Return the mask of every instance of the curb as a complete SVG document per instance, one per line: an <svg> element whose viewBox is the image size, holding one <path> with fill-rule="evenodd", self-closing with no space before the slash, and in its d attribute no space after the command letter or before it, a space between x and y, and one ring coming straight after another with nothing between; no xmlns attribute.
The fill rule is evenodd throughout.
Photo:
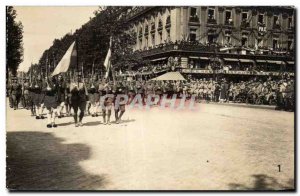
<svg viewBox="0 0 300 196"><path fill-rule="evenodd" d="M253 104L237 103L223 103L209 102L209 104L221 105L226 106L241 107L251 108L266 109L273 110L275 111L276 106L274 105L275 106L271 105L273 106L267 105L257 105Z"/></svg>

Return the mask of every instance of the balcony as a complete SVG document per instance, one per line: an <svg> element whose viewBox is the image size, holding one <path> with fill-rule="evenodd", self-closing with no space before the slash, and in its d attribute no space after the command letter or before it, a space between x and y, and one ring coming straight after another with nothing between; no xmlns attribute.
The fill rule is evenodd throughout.
<svg viewBox="0 0 300 196"><path fill-rule="evenodd" d="M210 24L217 24L216 19L212 18L208 18L207 23Z"/></svg>
<svg viewBox="0 0 300 196"><path fill-rule="evenodd" d="M241 22L241 28L249 28L250 27L250 23L247 21L245 20Z"/></svg>
<svg viewBox="0 0 300 196"><path fill-rule="evenodd" d="M225 20L225 23L224 24L229 26L233 26L233 21L231 20Z"/></svg>

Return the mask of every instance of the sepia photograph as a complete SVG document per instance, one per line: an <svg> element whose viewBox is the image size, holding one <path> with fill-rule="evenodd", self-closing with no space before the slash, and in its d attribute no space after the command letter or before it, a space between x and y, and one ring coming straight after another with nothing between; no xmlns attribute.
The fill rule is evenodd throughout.
<svg viewBox="0 0 300 196"><path fill-rule="evenodd" d="M221 5L159 6L35 6L6 5L6 46L5 77L6 87L5 104L6 130L6 188L9 192L22 191L227 191L233 192L244 191L296 191L296 127L295 123L296 59L296 9L295 5L277 6L246 6L242 5L226 6Z"/></svg>

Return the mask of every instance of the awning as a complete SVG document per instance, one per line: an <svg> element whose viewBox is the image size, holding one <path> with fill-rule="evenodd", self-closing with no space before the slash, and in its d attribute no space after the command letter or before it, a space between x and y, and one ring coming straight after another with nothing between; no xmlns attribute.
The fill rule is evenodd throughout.
<svg viewBox="0 0 300 196"><path fill-rule="evenodd" d="M240 62L247 63L253 63L253 60L249 59L240 59L239 58Z"/></svg>
<svg viewBox="0 0 300 196"><path fill-rule="evenodd" d="M200 57L201 60L208 60L210 58L206 57Z"/></svg>
<svg viewBox="0 0 300 196"><path fill-rule="evenodd" d="M152 62L157 61L164 60L168 57L162 57L164 58L160 58L151 60Z"/></svg>
<svg viewBox="0 0 300 196"><path fill-rule="evenodd" d="M228 58L224 58L225 61L233 61L238 62L239 60L238 59Z"/></svg>
<svg viewBox="0 0 300 196"><path fill-rule="evenodd" d="M282 64L282 61L278 61L269 60L266 62L270 63L277 64Z"/></svg>
<svg viewBox="0 0 300 196"><path fill-rule="evenodd" d="M294 61L287 61L288 64L294 64Z"/></svg>
<svg viewBox="0 0 300 196"><path fill-rule="evenodd" d="M256 62L261 63L266 63L268 61L264 60L256 60Z"/></svg>
<svg viewBox="0 0 300 196"><path fill-rule="evenodd" d="M185 80L185 78L178 72L170 72L166 73L162 75L152 79L150 80Z"/></svg>
<svg viewBox="0 0 300 196"><path fill-rule="evenodd" d="M189 56L189 58L195 59L199 59L199 57L195 56Z"/></svg>

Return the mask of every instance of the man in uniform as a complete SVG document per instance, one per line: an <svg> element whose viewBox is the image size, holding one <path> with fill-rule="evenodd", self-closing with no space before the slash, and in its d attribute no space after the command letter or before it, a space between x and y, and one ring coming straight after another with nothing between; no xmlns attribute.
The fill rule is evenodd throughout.
<svg viewBox="0 0 300 196"><path fill-rule="evenodd" d="M44 119L43 114L42 116L43 106L42 104L43 100L43 95L42 91L43 83L40 76L38 76L35 80L33 84L32 91L32 98L36 113L36 119Z"/></svg>
<svg viewBox="0 0 300 196"><path fill-rule="evenodd" d="M57 108L59 105L61 100L59 99L58 98L58 85L54 77L50 78L46 77L45 82L42 90L43 90L45 96L44 97L44 105L47 111L47 128L52 128L52 127L56 128L58 126L55 124L55 120L57 113Z"/></svg>
<svg viewBox="0 0 300 196"><path fill-rule="evenodd" d="M88 82L87 86L89 101L91 106L90 107L90 112L93 118L98 116L97 111L97 110L99 103L100 95L98 90L96 89L99 89L99 83L95 74L89 82Z"/></svg>
<svg viewBox="0 0 300 196"><path fill-rule="evenodd" d="M83 78L79 75L77 77L77 81L73 81L70 86L70 91L71 95L70 100L70 104L74 111L74 116L73 114L75 125L75 127L82 126L83 126L82 119L83 121L84 113L86 108L87 100L87 96L88 94L86 86ZM80 111L79 116L79 120L78 117L78 110Z"/></svg>
<svg viewBox="0 0 300 196"><path fill-rule="evenodd" d="M119 124L121 122L121 118L122 116L125 112L125 108L124 97L120 97L119 102L120 103L116 103L116 99L118 95L121 96L125 96L126 94L126 86L121 82L117 82L117 83L114 88L115 88L115 93L114 91L115 97L114 107L115 113L115 120L116 124Z"/></svg>
<svg viewBox="0 0 300 196"><path fill-rule="evenodd" d="M23 103L24 109L25 107L28 111L31 106L30 88L30 85L29 78L24 78L24 81L22 89L23 99Z"/></svg>
<svg viewBox="0 0 300 196"><path fill-rule="evenodd" d="M13 105L14 110L18 109L18 105L22 94L22 88L20 84L18 82L16 77L12 79L12 83L10 87L10 92L12 103L12 107Z"/></svg>
<svg viewBox="0 0 300 196"><path fill-rule="evenodd" d="M113 97L108 96L111 95L113 95L113 87L112 82L103 82L101 86L102 90L101 96L106 96L101 104L103 117L103 122L105 125L108 124L110 125L111 124L110 121L111 112L113 101ZM106 118L107 116L107 120Z"/></svg>
<svg viewBox="0 0 300 196"><path fill-rule="evenodd" d="M67 91L67 87L65 82L62 76L63 75L59 75L58 77L57 86L57 97L59 105L57 110L58 118L61 118L65 116L62 113L62 112L65 106L66 100Z"/></svg>

